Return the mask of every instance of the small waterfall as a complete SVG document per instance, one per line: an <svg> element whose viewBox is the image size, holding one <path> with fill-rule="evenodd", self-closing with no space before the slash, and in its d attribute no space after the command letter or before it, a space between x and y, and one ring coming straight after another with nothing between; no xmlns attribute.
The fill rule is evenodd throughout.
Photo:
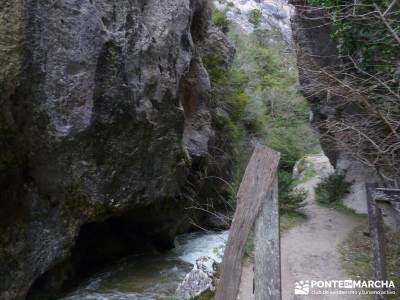
<svg viewBox="0 0 400 300"><path fill-rule="evenodd" d="M176 247L174 250L182 261L189 263L193 265L195 263L196 259L202 256L208 256L214 259L215 261L220 262L222 258L225 244L228 237L228 231L224 231L218 233L214 232L210 234L198 233L193 233L182 235L177 238L175 243Z"/></svg>

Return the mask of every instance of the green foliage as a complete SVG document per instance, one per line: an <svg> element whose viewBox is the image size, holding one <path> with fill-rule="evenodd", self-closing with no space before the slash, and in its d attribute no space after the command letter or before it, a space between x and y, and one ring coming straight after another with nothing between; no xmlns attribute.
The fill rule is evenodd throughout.
<svg viewBox="0 0 400 300"><path fill-rule="evenodd" d="M304 155L306 151L298 141L297 133L295 128L274 128L269 136L269 142L270 146L281 153L280 168L287 172L291 172L291 171L298 160L300 160Z"/></svg>
<svg viewBox="0 0 400 300"><path fill-rule="evenodd" d="M237 193L238 193L245 168L244 169L243 163L241 166L237 165L233 168L233 172L231 180L230 188L227 197L227 199L229 207L233 209L236 208ZM240 164L240 160L236 158L236 164Z"/></svg>
<svg viewBox="0 0 400 300"><path fill-rule="evenodd" d="M322 180L318 185L315 190L316 196L316 201L323 204L329 204L338 203L348 194L350 190L351 184L345 181L345 177L341 175L335 175L335 174L327 177Z"/></svg>
<svg viewBox="0 0 400 300"><path fill-rule="evenodd" d="M244 135L244 128L241 122L246 107L249 100L248 96L244 91L245 87L248 83L248 79L245 73L234 65L230 70L226 70L218 57L211 55L203 59L205 66L208 71L211 80L212 88L212 104L217 113L214 124L216 130L223 136L220 138L221 148L230 148L233 155L232 160L233 167L231 171L230 184L227 196L228 205L233 209L236 207L236 197L241 181L242 176L244 172L246 159L245 151L243 151L241 143Z"/></svg>
<svg viewBox="0 0 400 300"><path fill-rule="evenodd" d="M217 128L224 132L234 144L240 141L241 130L239 120L241 119L248 101L248 95L243 92L244 87L247 83L247 78L245 74L236 68L234 67L229 71L222 67L222 62L215 56L210 56L205 58L204 59L204 63L209 73L212 85L212 98L213 104L220 113L216 121Z"/></svg>
<svg viewBox="0 0 400 300"><path fill-rule="evenodd" d="M255 28L259 27L259 26L261 22L262 16L262 12L258 9L252 9L248 14L248 20Z"/></svg>
<svg viewBox="0 0 400 300"><path fill-rule="evenodd" d="M400 46L386 24L380 19L376 11L375 3L378 4L379 11L384 12L388 7L392 1L388 0L374 1L376 0L363 0L361 5L356 6L354 11L353 0L308 0L309 5L325 7L334 17L335 32L334 37L338 42L342 56L349 55L357 60L357 61L366 71L381 75L388 78L395 76L400 53ZM400 18L400 10L394 9L387 17L387 22L398 35L400 34L400 28L398 21Z"/></svg>
<svg viewBox="0 0 400 300"><path fill-rule="evenodd" d="M297 91L296 86L298 82L293 54L286 55L286 44L275 42L271 44L261 37L265 36L257 33L247 34L232 25L228 31L237 51L235 60L230 70L226 70L222 60L214 54L202 59L211 78L212 90L212 104L217 115L214 119L214 126L223 140L221 148L225 149L228 143L231 147L233 169L231 171L227 198L230 207L234 208L237 194L251 151L248 146L250 139L257 139L282 153L280 170L290 173L295 163L307 153L313 153L318 143L309 126L309 109L305 100ZM294 211L302 206L305 196L304 192L296 191L294 182L286 180L282 187L283 211ZM214 18L220 19L221 11L214 11ZM270 34L263 31L266 35Z"/></svg>
<svg viewBox="0 0 400 300"><path fill-rule="evenodd" d="M214 11L213 9L212 19L212 23L219 28L222 32L227 33L229 29L229 21L226 16L225 12L217 9L215 9Z"/></svg>
<svg viewBox="0 0 400 300"><path fill-rule="evenodd" d="M301 208L305 206L305 200L307 196L307 192L301 189L296 188L296 183L295 179L293 179L291 174L285 171L281 170L278 174L279 197L279 201L280 209L281 213L295 213Z"/></svg>

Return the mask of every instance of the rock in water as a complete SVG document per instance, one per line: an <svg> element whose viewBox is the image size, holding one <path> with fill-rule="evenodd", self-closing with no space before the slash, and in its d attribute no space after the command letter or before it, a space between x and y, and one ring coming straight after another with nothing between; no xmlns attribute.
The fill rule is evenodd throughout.
<svg viewBox="0 0 400 300"><path fill-rule="evenodd" d="M215 290L214 281L214 276L216 272L216 261L209 257L204 256L197 259L195 264L191 272L187 274L183 281L179 286L177 290L178 295L186 299L191 299L195 297L198 297L209 291L213 292Z"/></svg>

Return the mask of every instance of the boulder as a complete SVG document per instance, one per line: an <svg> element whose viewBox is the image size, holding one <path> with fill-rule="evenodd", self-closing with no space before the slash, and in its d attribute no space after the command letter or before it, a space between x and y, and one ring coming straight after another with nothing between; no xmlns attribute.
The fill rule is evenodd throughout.
<svg viewBox="0 0 400 300"><path fill-rule="evenodd" d="M216 261L209 257L204 256L197 259L195 264L191 272L187 274L182 283L178 286L177 293L179 296L185 299L190 299L201 296L206 293L215 291L214 278L216 271Z"/></svg>
<svg viewBox="0 0 400 300"><path fill-rule="evenodd" d="M190 227L189 218L200 218L197 212L187 210L189 200L199 202L196 181L207 167L212 141L219 140L212 127L213 109L209 100L210 81L203 63L204 45L216 45L212 50L232 57L231 49L219 32L210 35L210 6L207 0L84 0L49 1L45 0L2 0L0 6L0 193L0 300L56 298L56 293L65 281L75 282L90 265L96 266L102 256L112 259L131 251L154 245L158 248L172 247L174 236ZM99 254L92 249L102 249ZM215 170L222 166L215 164Z"/></svg>

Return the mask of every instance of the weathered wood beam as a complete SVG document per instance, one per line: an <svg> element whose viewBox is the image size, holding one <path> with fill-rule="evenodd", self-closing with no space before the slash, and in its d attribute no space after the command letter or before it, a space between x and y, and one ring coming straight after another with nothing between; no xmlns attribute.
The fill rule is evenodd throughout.
<svg viewBox="0 0 400 300"><path fill-rule="evenodd" d="M227 243L221 268L221 275L215 298L217 300L236 300L239 288L242 269L242 260L244 252L244 247L254 223L271 191L276 177L280 154L264 146L257 145L246 169L237 197L237 206L231 227Z"/></svg>
<svg viewBox="0 0 400 300"><path fill-rule="evenodd" d="M278 182L276 177L275 179L271 193L269 193L261 211L256 221L255 232L255 300L281 300L281 272L280 249L279 211L278 194Z"/></svg>

